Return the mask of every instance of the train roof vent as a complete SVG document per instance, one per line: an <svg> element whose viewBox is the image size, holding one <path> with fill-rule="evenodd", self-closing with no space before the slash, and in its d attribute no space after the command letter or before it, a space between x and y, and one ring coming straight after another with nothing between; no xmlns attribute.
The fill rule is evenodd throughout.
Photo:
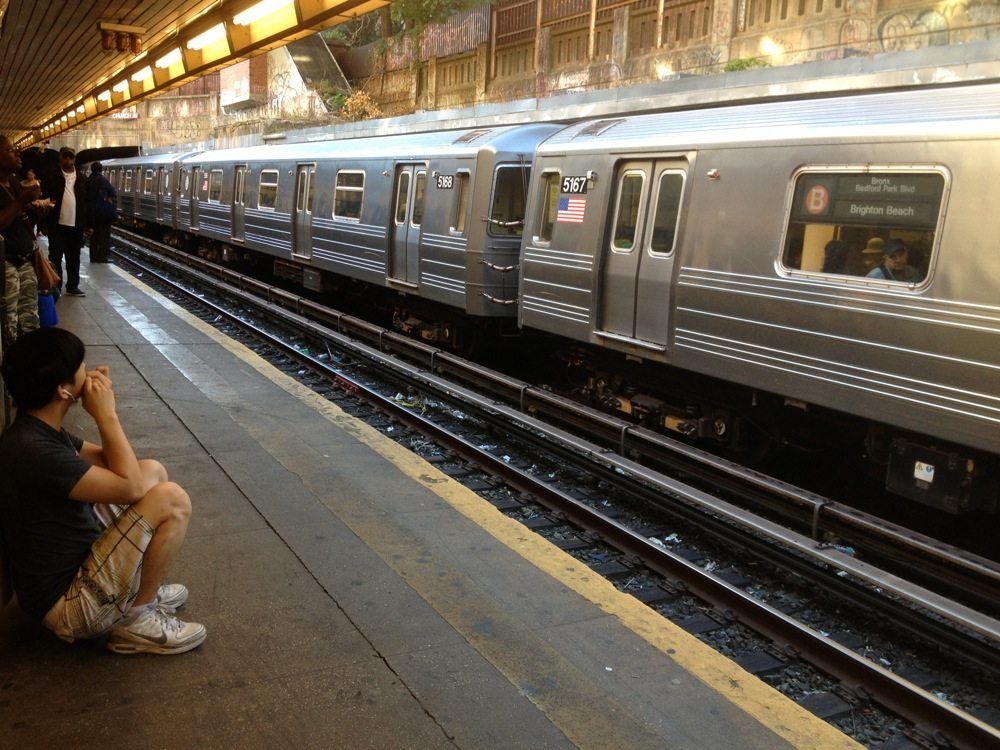
<svg viewBox="0 0 1000 750"><path fill-rule="evenodd" d="M591 136L597 136L603 133L609 129L625 121L624 119L609 119L607 120L600 120L592 123L581 129L574 137Z"/></svg>
<svg viewBox="0 0 1000 750"><path fill-rule="evenodd" d="M489 133L490 129L480 129L468 132L453 141L454 144L463 143L469 143Z"/></svg>

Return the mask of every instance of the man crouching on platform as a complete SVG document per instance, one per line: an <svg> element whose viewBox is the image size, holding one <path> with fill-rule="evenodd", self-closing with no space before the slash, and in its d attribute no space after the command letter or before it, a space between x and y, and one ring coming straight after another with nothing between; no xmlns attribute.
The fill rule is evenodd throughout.
<svg viewBox="0 0 1000 750"><path fill-rule="evenodd" d="M107 366L85 371L83 343L72 332L48 327L21 336L6 352L0 370L18 411L15 422L0 435L0 529L21 608L65 641L95 637L110 631L109 650L119 653L179 654L199 646L207 635L203 624L181 622L173 613L187 598L187 589L181 584L161 585L165 571L182 546L191 512L190 496L178 485L168 481L164 467L155 460L137 460L119 421ZM78 400L97 424L101 446L81 440L61 428L67 412Z"/></svg>

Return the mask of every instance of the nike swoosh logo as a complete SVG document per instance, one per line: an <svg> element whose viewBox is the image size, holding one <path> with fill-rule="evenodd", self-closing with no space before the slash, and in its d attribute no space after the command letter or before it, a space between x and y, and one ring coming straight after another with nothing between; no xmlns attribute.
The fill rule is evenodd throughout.
<svg viewBox="0 0 1000 750"><path fill-rule="evenodd" d="M154 643L161 644L161 645L166 643L168 639L167 634L162 630L159 636L150 636L143 634L138 633L134 634L144 639Z"/></svg>

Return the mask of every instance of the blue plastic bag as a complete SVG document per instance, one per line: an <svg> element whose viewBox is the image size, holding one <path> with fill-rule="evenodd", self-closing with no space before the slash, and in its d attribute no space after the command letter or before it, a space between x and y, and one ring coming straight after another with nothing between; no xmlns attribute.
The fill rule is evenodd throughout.
<svg viewBox="0 0 1000 750"><path fill-rule="evenodd" d="M55 302L55 298L49 293L40 293L38 298L39 316L40 325L43 327L50 327L55 326L59 323Z"/></svg>

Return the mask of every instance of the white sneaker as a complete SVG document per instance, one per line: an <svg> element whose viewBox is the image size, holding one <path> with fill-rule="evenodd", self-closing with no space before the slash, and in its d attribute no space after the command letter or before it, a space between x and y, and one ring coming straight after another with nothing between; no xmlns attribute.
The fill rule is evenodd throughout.
<svg viewBox="0 0 1000 750"><path fill-rule="evenodd" d="M187 601L189 592L187 588L182 584L165 584L160 586L157 592L157 605L168 610L168 612L173 613L182 606Z"/></svg>
<svg viewBox="0 0 1000 750"><path fill-rule="evenodd" d="M123 620L112 628L107 647L112 652L124 654L140 653L173 654L183 653L199 646L206 639L207 631L203 625L196 623L187 623L158 607L154 607L142 614L129 624Z"/></svg>

